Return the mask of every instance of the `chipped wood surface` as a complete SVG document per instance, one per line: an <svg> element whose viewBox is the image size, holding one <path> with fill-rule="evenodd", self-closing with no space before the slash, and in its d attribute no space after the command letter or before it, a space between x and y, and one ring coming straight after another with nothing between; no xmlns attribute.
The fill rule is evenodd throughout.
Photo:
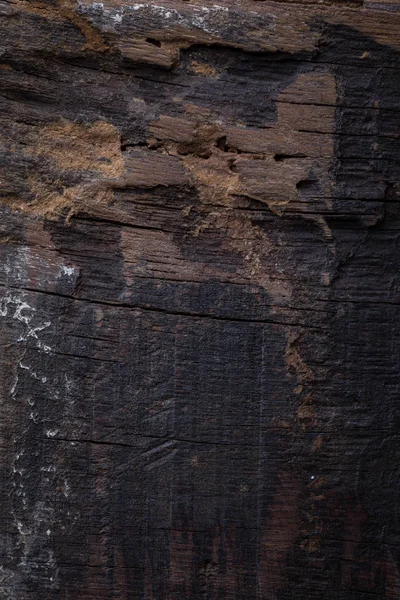
<svg viewBox="0 0 400 600"><path fill-rule="evenodd" d="M394 0L298 0L288 1L224 0L217 4L180 0L131 3L14 0L0 3L0 166L1 390L2 498L0 600L394 600L400 596L398 435L400 262L399 159L400 9Z"/></svg>

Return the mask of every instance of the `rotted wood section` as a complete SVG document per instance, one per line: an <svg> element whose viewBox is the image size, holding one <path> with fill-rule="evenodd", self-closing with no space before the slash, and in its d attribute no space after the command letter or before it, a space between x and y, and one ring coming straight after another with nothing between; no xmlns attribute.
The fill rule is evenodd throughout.
<svg viewBox="0 0 400 600"><path fill-rule="evenodd" d="M220 4L179 0L134 3L14 0L0 3L1 360L1 600L383 600L400 598L400 403L400 214L399 208L400 143L400 11L397 1L278 2L221 0Z"/></svg>

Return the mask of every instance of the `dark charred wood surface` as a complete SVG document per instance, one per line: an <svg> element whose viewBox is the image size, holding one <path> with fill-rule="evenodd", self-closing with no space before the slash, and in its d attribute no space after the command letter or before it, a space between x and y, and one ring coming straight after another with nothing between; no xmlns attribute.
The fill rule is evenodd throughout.
<svg viewBox="0 0 400 600"><path fill-rule="evenodd" d="M14 0L0 3L1 354L1 600L379 600L400 598L400 319L400 101L400 6L396 0L274 2L221 0L220 4L178 0L143 3Z"/></svg>

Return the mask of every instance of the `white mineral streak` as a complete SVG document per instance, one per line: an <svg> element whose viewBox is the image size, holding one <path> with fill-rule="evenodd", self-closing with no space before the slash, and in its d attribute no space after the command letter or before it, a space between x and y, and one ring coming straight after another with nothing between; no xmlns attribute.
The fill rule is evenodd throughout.
<svg viewBox="0 0 400 600"><path fill-rule="evenodd" d="M106 8L103 3L95 2L89 5L79 2L79 13L95 13L104 17L105 21L112 21L115 26L121 25L126 17L133 14L138 18L148 16L162 20L163 26L168 28L169 25L178 26L189 29L198 29L209 34L219 34L219 28L216 19L223 13L229 13L229 8L215 4L210 7L193 7L191 12L181 12L174 8L161 6L156 4L150 3L125 4L117 9L113 8Z"/></svg>
<svg viewBox="0 0 400 600"><path fill-rule="evenodd" d="M41 361L40 356L52 355L52 347L44 341L44 336L48 337L50 331L53 335L51 319L35 306L35 294L27 292L23 289L32 278L53 286L58 281L63 280L72 284L80 272L77 268L56 262L50 256L46 257L33 255L28 247L20 247L8 255L0 267L3 271L7 284L0 301L0 320L5 321L13 332L13 342L16 347L20 346L23 351L14 366L15 370L9 394L9 401L13 403L26 403L26 420L20 424L13 438L15 452L10 467L10 476L13 489L13 520L18 537L16 542L19 553L19 563L15 570L0 568L0 586L5 588L10 600L14 600L13 586L23 589L22 581L32 575L33 563L37 560L44 566L41 571L50 583L50 587L58 585L58 569L51 546L52 532L55 518L54 510L44 496L39 500L31 495L30 488L27 484L31 474L31 454L37 450L27 440L27 435L32 427L42 427L43 417L40 407L35 407L37 401L36 396L20 396L19 391L23 389L23 379L29 377L35 380L35 385L47 386L52 382L40 371ZM40 467L43 485L47 486L50 496L54 496L54 490L58 485L56 467L50 464ZM65 376L65 393L70 399L73 394L74 382ZM70 486L64 478L61 492L63 499L70 495ZM57 434L56 428L46 428L45 435L50 439ZM36 352L26 352L27 348ZM15 289L20 284L21 290Z"/></svg>
<svg viewBox="0 0 400 600"><path fill-rule="evenodd" d="M57 429L52 430L50 429L46 431L46 436L49 437L55 437L57 435L58 431Z"/></svg>
<svg viewBox="0 0 400 600"><path fill-rule="evenodd" d="M51 326L50 321L44 321L39 324L33 325L32 321L37 321L36 309L29 304L25 299L28 293L24 292L10 292L0 300L0 317L10 317L18 321L24 325L23 330L16 342L24 342L31 338L36 339L36 347L41 350L47 353L51 351L51 347L43 343L37 334Z"/></svg>
<svg viewBox="0 0 400 600"><path fill-rule="evenodd" d="M63 266L62 264L60 273L68 276L72 276L76 274L77 270L76 268L64 265Z"/></svg>
<svg viewBox="0 0 400 600"><path fill-rule="evenodd" d="M23 433L15 437L15 446L16 450L11 467L11 475L13 488L14 506L13 510L15 527L19 535L18 544L20 551L20 560L17 572L13 575L11 571L7 572L7 581L11 587L20 572L30 573L30 562L32 554L35 555L38 542L41 538L44 528L50 526L52 522L52 509L42 501L37 501L31 506L25 483L29 475L29 469L23 466L27 449L20 446L25 442ZM41 317L36 309L31 303L26 292L8 291L0 301L0 317L9 321L16 321L19 325L15 342L22 345L29 340L38 351L45 354L51 352L51 347L42 340L40 334L51 326L51 322ZM21 371L26 373L41 384L47 384L47 377L38 373L37 366L35 370L23 357L15 366L14 380L10 392L10 399L14 402L18 402L18 387ZM51 549L42 548L41 555L47 562L46 570L50 580L55 586L58 579L58 570ZM40 416L38 412L30 408L28 412L30 421L35 425L40 422ZM24 269L19 261L19 275L24 275ZM28 406L33 407L34 401L28 397Z"/></svg>

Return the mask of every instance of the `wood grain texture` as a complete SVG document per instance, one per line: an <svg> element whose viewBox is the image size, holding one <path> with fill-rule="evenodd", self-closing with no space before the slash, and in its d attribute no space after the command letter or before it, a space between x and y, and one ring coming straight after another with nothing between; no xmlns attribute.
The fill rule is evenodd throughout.
<svg viewBox="0 0 400 600"><path fill-rule="evenodd" d="M0 600L394 600L400 597L399 417L400 195L400 9L394 0L258 1L221 0L219 5L198 0L124 3L118 1L20 0L0 3L0 226L1 536Z"/></svg>

